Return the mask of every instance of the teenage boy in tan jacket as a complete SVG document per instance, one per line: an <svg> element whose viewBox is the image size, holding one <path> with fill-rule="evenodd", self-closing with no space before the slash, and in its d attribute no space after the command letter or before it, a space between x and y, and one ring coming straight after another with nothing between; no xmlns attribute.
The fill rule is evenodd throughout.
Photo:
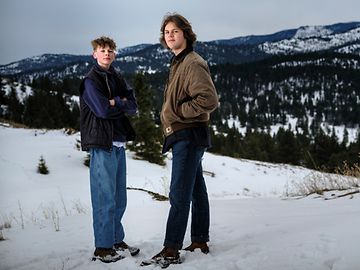
<svg viewBox="0 0 360 270"><path fill-rule="evenodd" d="M207 64L202 57L192 50L196 37L189 22L182 16L175 13L165 17L162 23L160 42L174 53L171 63L169 76L165 87L164 98L161 114L161 118L165 140L163 147L163 154L172 148L172 169L170 189L170 209L168 217L163 250L151 259L143 262L142 265L159 264L164 268L171 264L180 263L179 251L182 247L191 204L192 210L191 233L191 245L184 249L193 252L197 247L204 253L209 253L208 243L209 239L209 205L207 191L202 169L202 158L206 148L210 146L210 136L208 128L210 113L218 107L218 97Z"/></svg>

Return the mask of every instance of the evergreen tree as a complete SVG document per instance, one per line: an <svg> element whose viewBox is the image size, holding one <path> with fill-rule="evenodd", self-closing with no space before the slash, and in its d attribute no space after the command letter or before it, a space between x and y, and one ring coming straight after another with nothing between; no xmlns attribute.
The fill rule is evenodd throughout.
<svg viewBox="0 0 360 270"><path fill-rule="evenodd" d="M74 128L78 127L77 121L78 117L72 114L69 107L66 103L61 90L56 92L48 91L40 89L34 89L33 95L28 97L25 103L24 118L24 123L30 127L39 128L48 128L52 129L57 128L70 127ZM74 114L78 115L78 110L75 108Z"/></svg>
<svg viewBox="0 0 360 270"><path fill-rule="evenodd" d="M310 148L310 153L314 160L316 165L316 169L319 169L328 171L332 171L336 166L334 163L334 159L332 156L339 153L339 145L336 139L333 135L332 137L326 135L323 130L319 128L313 144Z"/></svg>
<svg viewBox="0 0 360 270"><path fill-rule="evenodd" d="M69 123L70 127L74 128L75 130L79 130L80 128L80 110L79 106L77 102L74 102L72 105L70 116Z"/></svg>
<svg viewBox="0 0 360 270"><path fill-rule="evenodd" d="M48 109L48 106L51 101L51 95L45 91L36 89L31 97L29 96L25 104L24 119L24 123L30 127L39 128L56 128L53 118ZM49 107L52 108L52 106Z"/></svg>
<svg viewBox="0 0 360 270"><path fill-rule="evenodd" d="M42 174L46 174L45 175L49 173L49 171L44 158L42 157L44 156L41 156L39 162L37 169L38 173Z"/></svg>
<svg viewBox="0 0 360 270"><path fill-rule="evenodd" d="M295 165L298 165L300 160L301 152L300 148L297 142L293 132L290 129L286 130L284 128L280 128L276 136L276 143L275 158L277 162L282 163L287 163Z"/></svg>
<svg viewBox="0 0 360 270"><path fill-rule="evenodd" d="M134 76L134 86L136 93L136 97L138 105L138 110L139 112L137 116L133 117L132 121L134 128L136 132L136 138L133 144L129 145L129 149L135 152L137 156L146 160L150 162L158 164L163 165L165 164L164 160L165 156L161 152L162 148L161 141L162 137L162 133L160 127L155 124L154 117L154 105L153 94L151 90L147 84L146 85L144 74L139 73Z"/></svg>
<svg viewBox="0 0 360 270"><path fill-rule="evenodd" d="M348 145L349 141L349 134L347 128L344 128L344 133L343 137L342 146L345 147Z"/></svg>
<svg viewBox="0 0 360 270"><path fill-rule="evenodd" d="M19 101L17 97L16 90L15 88L11 87L11 90L8 99L8 112L7 112L9 120L19 123L22 123L22 118L24 107Z"/></svg>
<svg viewBox="0 0 360 270"><path fill-rule="evenodd" d="M228 130L226 138L223 145L224 146L222 150L224 151L224 154L232 157L239 158L241 154L241 135L238 131L234 124L233 124L232 128Z"/></svg>
<svg viewBox="0 0 360 270"><path fill-rule="evenodd" d="M2 79L1 75L0 77L0 117L5 117L6 111L6 106L1 106L3 105L7 105L8 103L8 98L5 94L5 91L3 91L3 87L6 83L6 81Z"/></svg>

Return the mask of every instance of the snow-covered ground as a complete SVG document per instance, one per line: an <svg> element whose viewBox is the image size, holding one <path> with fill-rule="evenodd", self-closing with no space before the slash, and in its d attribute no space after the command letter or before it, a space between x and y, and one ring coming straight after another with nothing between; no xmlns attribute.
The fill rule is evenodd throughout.
<svg viewBox="0 0 360 270"><path fill-rule="evenodd" d="M169 204L153 200L146 192L128 189L128 207L124 219L127 243L142 248L138 257L128 257L111 265L90 261L93 250L92 222L88 176L88 168L82 164L86 154L75 147L79 135L66 135L62 130L48 131L28 129L17 129L0 126L0 226L2 235L6 240L0 242L0 269L32 269L36 270L49 269L53 270L68 269L160 269L153 266L139 267L140 262L161 250ZM286 165L278 165L246 160L240 160L206 153L203 162L204 170L212 173L205 174L211 206L211 229L210 254L180 252L184 262L179 265L172 265L167 269L202 269L287 270L291 269L308 270L357 270L360 266L358 247L360 239L360 196L347 197L331 200L324 200L315 196L299 199L285 197L294 192L294 184L303 182L312 172L303 168ZM127 152L128 172L128 187L145 189L163 194L167 194L171 169L170 154L165 167L134 159L132 152ZM49 175L40 175L36 171L40 156L43 156L50 171ZM184 245L189 244L190 238L187 231Z"/></svg>

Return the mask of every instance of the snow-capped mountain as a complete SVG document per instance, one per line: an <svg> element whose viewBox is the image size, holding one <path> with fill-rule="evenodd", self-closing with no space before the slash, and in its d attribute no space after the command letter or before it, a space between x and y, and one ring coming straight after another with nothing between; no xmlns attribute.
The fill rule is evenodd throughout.
<svg viewBox="0 0 360 270"><path fill-rule="evenodd" d="M321 26L312 26L302 27L298 29L293 37L289 39L286 39L275 42L265 42L259 45L260 50L271 55L288 54L312 52L327 50L332 50L336 52L359 53L360 35L360 24L355 27L355 28L345 32L339 33L335 32L328 28Z"/></svg>
<svg viewBox="0 0 360 270"><path fill-rule="evenodd" d="M223 45L235 46L238 45L259 45L266 42L277 42L283 40L291 39L297 36L300 37L301 33L308 35L311 33L315 34L319 37L319 34L334 33L344 33L349 31L360 26L360 22L350 22L348 23L339 23L330 25L320 26L302 26L296 29L290 29L277 32L272 34L266 35L253 35L233 38L231 39L225 39L213 41L211 43Z"/></svg>
<svg viewBox="0 0 360 270"><path fill-rule="evenodd" d="M227 63L237 64L256 61L269 58L275 55L282 55L326 51L350 54L360 55L360 22L351 22L322 26L303 26L296 29L290 29L267 35L255 35L242 37L238 37L226 40L218 40L206 42L197 42L195 49L212 65ZM68 76L72 76L76 77L83 76L89 68L89 64L93 63L94 60L88 55L50 54L43 54L45 55L27 58L23 60L0 66L0 75L7 76L13 76L24 81L28 81L32 78L46 75L55 78L60 78ZM115 64L120 69L126 73L132 73L140 71L151 73L163 71L167 69L172 54L166 50L159 44L141 44L135 46L127 47L119 50Z"/></svg>

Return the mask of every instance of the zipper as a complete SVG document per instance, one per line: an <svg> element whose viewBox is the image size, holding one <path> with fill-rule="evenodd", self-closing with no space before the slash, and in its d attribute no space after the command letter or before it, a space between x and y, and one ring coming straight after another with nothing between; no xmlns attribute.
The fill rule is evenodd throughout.
<svg viewBox="0 0 360 270"><path fill-rule="evenodd" d="M113 97L112 96L111 90L109 85L108 78L108 77L105 73L105 79L109 94L109 98Z"/></svg>
<svg viewBox="0 0 360 270"><path fill-rule="evenodd" d="M113 98L112 97L111 89L109 85L108 78L107 74L105 74L105 79L109 94L109 99ZM113 121L111 121L111 130L112 138L111 145L109 151L111 152L112 147L112 143L114 140L114 130Z"/></svg>

